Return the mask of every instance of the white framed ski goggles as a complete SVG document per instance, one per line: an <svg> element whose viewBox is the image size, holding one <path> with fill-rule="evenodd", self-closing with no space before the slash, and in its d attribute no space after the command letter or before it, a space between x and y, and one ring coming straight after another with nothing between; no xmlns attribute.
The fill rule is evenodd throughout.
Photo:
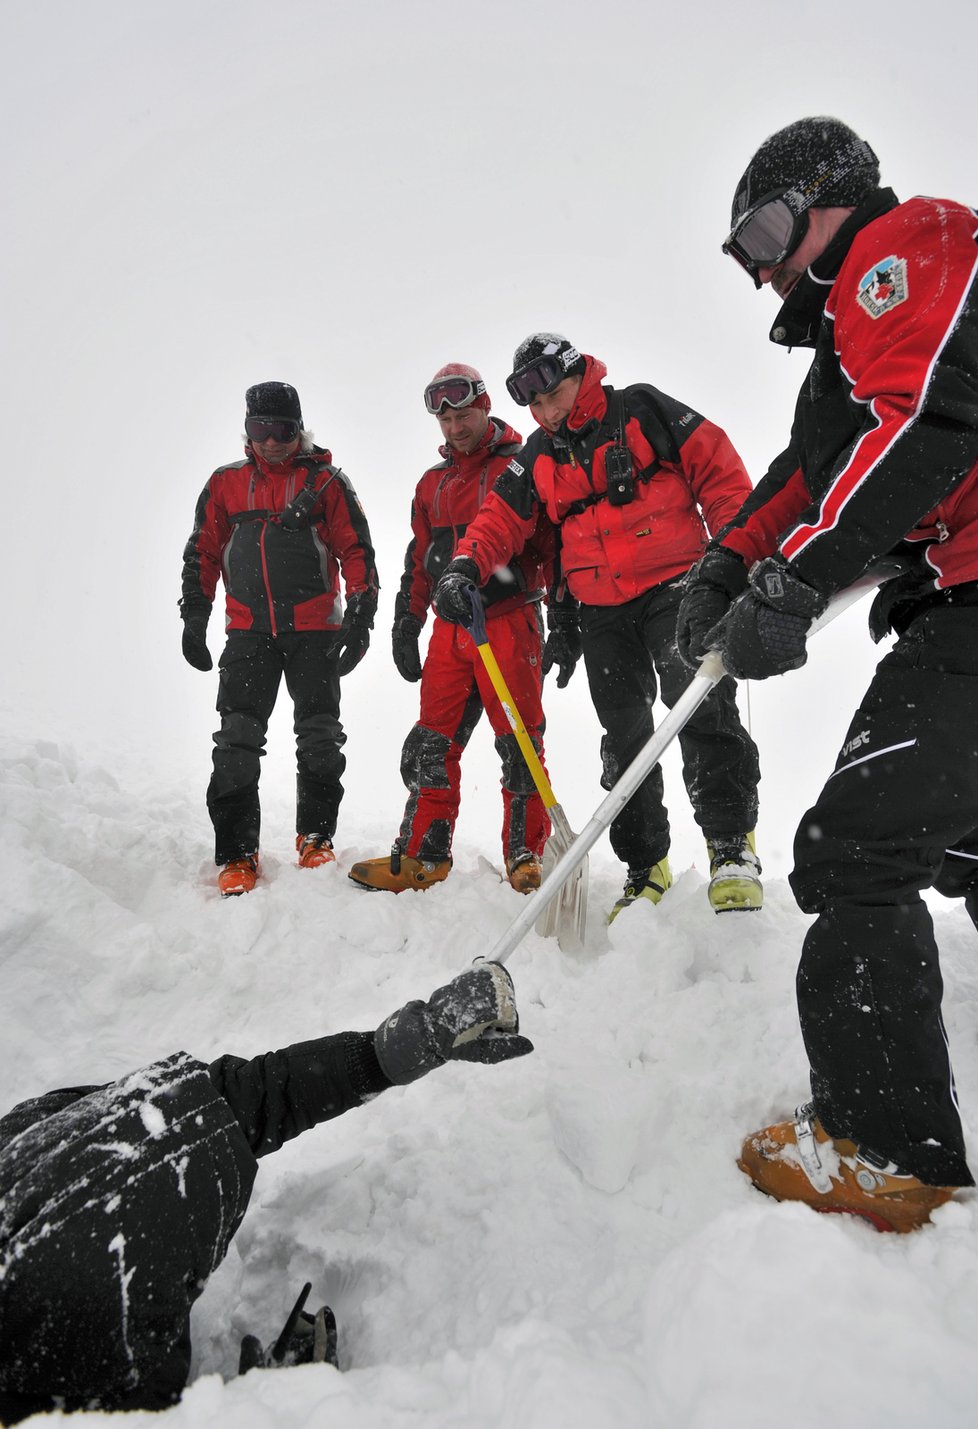
<svg viewBox="0 0 978 1429"><path fill-rule="evenodd" d="M462 375L457 375L435 380L426 387L424 394L425 405L428 413L438 416L446 405L454 410L468 406L486 391L484 381L474 381Z"/></svg>

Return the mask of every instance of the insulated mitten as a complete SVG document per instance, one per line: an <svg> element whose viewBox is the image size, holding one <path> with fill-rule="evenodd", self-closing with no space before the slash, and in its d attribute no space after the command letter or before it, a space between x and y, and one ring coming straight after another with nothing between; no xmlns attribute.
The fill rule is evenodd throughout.
<svg viewBox="0 0 978 1429"><path fill-rule="evenodd" d="M807 660L806 641L811 622L827 608L828 598L795 575L782 556L766 558L753 569L748 590L731 607L724 619L707 635L707 644L719 645L725 669L736 678L761 679L802 667Z"/></svg>
<svg viewBox="0 0 978 1429"><path fill-rule="evenodd" d="M423 622L408 612L397 619L392 630L392 648L394 664L402 678L409 682L416 682L421 679L422 665L419 649L419 639Z"/></svg>
<svg viewBox="0 0 978 1429"><path fill-rule="evenodd" d="M428 1001L411 1001L393 1014L376 1030L374 1044L381 1070L395 1086L410 1083L448 1060L493 1063L524 1055L533 1050L531 1041L518 1035L519 1023L512 980L502 963L481 961L432 993Z"/></svg>
<svg viewBox="0 0 978 1429"><path fill-rule="evenodd" d="M548 607L547 621L549 634L543 651L542 672L545 676L556 665L558 669L557 687L562 689L566 687L582 654L582 638L580 628L579 606L576 601L553 602Z"/></svg>
<svg viewBox="0 0 978 1429"><path fill-rule="evenodd" d="M737 554L721 546L714 546L707 549L699 563L689 571L683 582L683 595L677 616L677 646L682 659L694 669L698 668L707 651L706 636L726 614L732 602L748 587L748 574L743 559Z"/></svg>
<svg viewBox="0 0 978 1429"><path fill-rule="evenodd" d="M209 613L184 616L184 627L182 639L182 652L185 659L193 668L205 672L210 671L214 664L206 643L206 635Z"/></svg>
<svg viewBox="0 0 978 1429"><path fill-rule="evenodd" d="M362 659L369 647L370 635L376 609L376 597L366 592L360 592L349 597L340 630L336 633L329 648L329 655L338 660L337 672L342 677L350 673Z"/></svg>
<svg viewBox="0 0 978 1429"><path fill-rule="evenodd" d="M449 563L438 582L433 595L433 603L438 614L447 621L468 626L472 619L472 606L468 591L469 586L479 587L479 570L470 558L460 557Z"/></svg>

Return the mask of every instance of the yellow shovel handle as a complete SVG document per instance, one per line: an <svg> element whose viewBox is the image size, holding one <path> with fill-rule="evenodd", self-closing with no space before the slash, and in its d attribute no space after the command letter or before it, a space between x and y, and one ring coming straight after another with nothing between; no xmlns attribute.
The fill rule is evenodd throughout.
<svg viewBox="0 0 978 1429"><path fill-rule="evenodd" d="M545 770L517 709L488 640L480 642L472 633L481 658L512 729L538 791L548 812L557 802Z"/></svg>

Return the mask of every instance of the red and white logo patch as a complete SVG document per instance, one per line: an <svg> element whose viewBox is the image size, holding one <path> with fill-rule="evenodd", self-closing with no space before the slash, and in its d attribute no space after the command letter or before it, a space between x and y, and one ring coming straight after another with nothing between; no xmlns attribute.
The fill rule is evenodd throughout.
<svg viewBox="0 0 978 1429"><path fill-rule="evenodd" d="M861 280L857 294L857 301L872 319L877 319L905 301L908 296L907 263L905 259L891 255L869 270Z"/></svg>

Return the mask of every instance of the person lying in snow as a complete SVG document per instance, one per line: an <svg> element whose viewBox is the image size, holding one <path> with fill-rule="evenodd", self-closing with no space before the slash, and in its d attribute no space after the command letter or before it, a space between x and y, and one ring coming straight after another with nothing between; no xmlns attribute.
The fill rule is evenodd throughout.
<svg viewBox="0 0 978 1429"><path fill-rule="evenodd" d="M448 1060L493 1063L530 1053L533 1044L521 1036L512 980L502 964L480 962L422 1001L408 1002L373 1032L347 1032L307 1041L248 1060L227 1054L208 1065L180 1051L105 1086L61 1089L20 1104L0 1120L0 1423L12 1424L32 1413L53 1409L162 1409L180 1399L190 1367L189 1310L224 1257L244 1215L257 1173L257 1159L279 1149L284 1142L394 1086L408 1084ZM249 1365L277 1360L252 1354Z"/></svg>

